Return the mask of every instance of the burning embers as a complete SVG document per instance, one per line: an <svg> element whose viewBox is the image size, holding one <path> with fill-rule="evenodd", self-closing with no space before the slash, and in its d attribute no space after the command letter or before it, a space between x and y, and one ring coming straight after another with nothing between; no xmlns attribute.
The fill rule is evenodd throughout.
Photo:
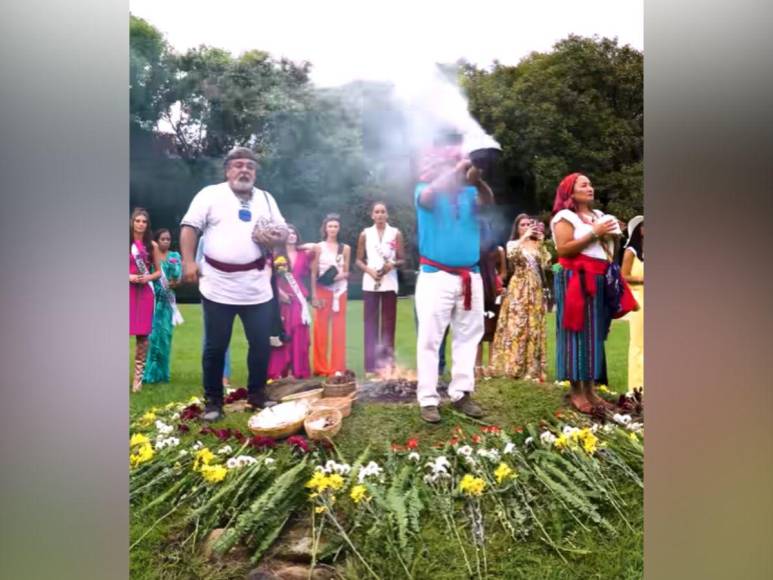
<svg viewBox="0 0 773 580"><path fill-rule="evenodd" d="M378 376L365 380L359 387L358 400L363 401L392 402L396 403L405 402L416 402L417 383L415 371L396 367L390 371L382 373ZM438 386L438 391L442 398L446 396L447 384L440 379Z"/></svg>

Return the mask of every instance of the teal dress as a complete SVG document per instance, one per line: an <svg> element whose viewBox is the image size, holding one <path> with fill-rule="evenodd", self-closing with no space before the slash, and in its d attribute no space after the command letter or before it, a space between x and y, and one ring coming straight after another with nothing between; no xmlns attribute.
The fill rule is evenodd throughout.
<svg viewBox="0 0 773 580"><path fill-rule="evenodd" d="M172 320L173 313L160 280L153 281L155 293L155 306L151 333L149 339L149 349L143 381L147 383L170 382L170 359L173 327ZM182 263L180 253L169 251L166 260L161 263L162 270L167 280L179 280L182 272Z"/></svg>

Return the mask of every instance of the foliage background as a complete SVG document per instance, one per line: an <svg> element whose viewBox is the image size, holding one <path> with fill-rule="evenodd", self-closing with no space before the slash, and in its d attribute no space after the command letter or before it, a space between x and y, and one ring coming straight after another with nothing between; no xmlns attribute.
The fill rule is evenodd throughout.
<svg viewBox="0 0 773 580"><path fill-rule="evenodd" d="M388 203L391 221L403 230L408 246L408 271L417 263L413 199L415 153L407 143L406 112L391 83L356 81L334 88L316 88L309 79L312 63L277 59L258 49L236 56L216 47L200 46L180 55L171 49L162 34L147 21L130 16L130 98L131 130L130 205L149 208L153 228L168 227L176 241L179 222L198 189L222 179L222 157L233 145L247 145L263 155L257 185L274 194L286 218L297 226L306 241L319 240L319 225L326 213L336 212L342 215L342 240L355 245L359 231L370 224L369 206L381 198ZM507 239L512 219L523 210L548 219L556 184L564 174L577 170L587 173L596 186L599 207L625 220L643 211L643 53L612 39L571 36L556 43L550 53L532 53L514 67L495 62L487 69L464 62L437 64L448 77L454 79L468 100L470 113L502 146L502 156L486 177L496 193L497 206L492 225L500 243ZM180 301L195 299L195 291L180 289ZM359 290L356 271L352 286L353 298Z"/></svg>

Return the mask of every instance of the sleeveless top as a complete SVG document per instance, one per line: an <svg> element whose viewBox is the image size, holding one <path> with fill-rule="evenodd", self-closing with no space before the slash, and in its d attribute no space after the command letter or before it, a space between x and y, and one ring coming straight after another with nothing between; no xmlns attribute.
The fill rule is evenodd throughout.
<svg viewBox="0 0 773 580"><path fill-rule="evenodd" d="M555 240L555 224L564 219L573 225L574 229L573 236L575 240L583 237L592 231L592 224L585 223L578 214L571 210L567 209L562 209L552 219L550 223L551 233ZM596 240L581 251L581 254L595 259L609 260L600 240ZM607 247L611 256L614 251L614 242L607 242ZM598 219L605 217L604 213L598 210L592 210Z"/></svg>
<svg viewBox="0 0 773 580"><path fill-rule="evenodd" d="M396 260L397 237L398 229L386 224L382 239L379 240L378 230L375 225L365 229L365 260L368 266L377 271L383 266L386 260L392 261ZM368 291L385 292L389 291L398 292L398 281L397 270L393 269L382 277L377 290L375 286L375 281L369 274L364 274L362 280L362 291Z"/></svg>
<svg viewBox="0 0 773 580"><path fill-rule="evenodd" d="M326 271L332 266L336 267L339 273L343 271L344 263L344 259L343 250L339 255L337 248L333 251L329 251L327 242L319 242L320 251L318 271L318 277ZM337 292L343 291L348 288L348 279L343 279L335 282L330 288Z"/></svg>

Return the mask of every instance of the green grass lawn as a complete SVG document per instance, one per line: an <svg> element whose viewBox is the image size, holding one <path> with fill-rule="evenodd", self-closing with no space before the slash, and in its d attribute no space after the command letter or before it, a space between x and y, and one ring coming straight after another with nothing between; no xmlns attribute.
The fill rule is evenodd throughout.
<svg viewBox="0 0 773 580"><path fill-rule="evenodd" d="M490 578L638 578L642 577L643 510L640 490L630 487L623 490L632 508L628 518L635 526L637 532L628 531L613 514L609 516L620 532L614 536L601 535L598 531L573 538L574 545L588 552L573 557L568 568L539 541L515 542L493 531ZM420 421L416 404L374 404L356 404L334 441L345 456L354 457L367 445L384 451L393 441L403 442L410 436L429 442L449 438L452 428L465 420L442 407L443 421L435 427ZM487 412L486 421L507 429L549 417L562 406L563 390L553 385L555 322L552 314L548 320L550 382L544 385L503 379L479 381L475 396ZM131 413L174 401L184 400L193 395L201 396L201 311L199 305L181 305L185 323L175 329L170 384L145 385L141 393L131 395ZM169 530L161 525L131 555L132 578L152 578L239 577L212 567L193 555L176 555L174 545L166 544L164 539ZM432 547L417 578L464 578L463 563L439 522L423 530L423 541ZM607 344L608 373L612 390L624 391L627 378L628 323L615 320ZM398 301L396 349L399 365L415 369L415 333L412 298ZM362 301L350 301L348 307L347 332L347 363L356 373L362 374ZM237 319L232 340L232 385L246 385L246 343L241 325ZM231 414L221 424L246 430L247 414ZM148 524L146 519L133 516L131 536L135 539ZM132 338L130 360L134 358Z"/></svg>

